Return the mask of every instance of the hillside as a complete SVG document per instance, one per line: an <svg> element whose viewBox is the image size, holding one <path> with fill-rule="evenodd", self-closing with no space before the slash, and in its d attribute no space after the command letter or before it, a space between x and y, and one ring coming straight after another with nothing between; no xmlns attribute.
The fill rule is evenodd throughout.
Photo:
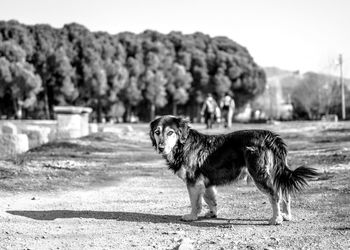
<svg viewBox="0 0 350 250"><path fill-rule="evenodd" d="M271 67L263 67L264 70L266 74L267 79L269 77L279 76L281 75L292 74L293 72L293 71L281 69L277 67L269 66Z"/></svg>

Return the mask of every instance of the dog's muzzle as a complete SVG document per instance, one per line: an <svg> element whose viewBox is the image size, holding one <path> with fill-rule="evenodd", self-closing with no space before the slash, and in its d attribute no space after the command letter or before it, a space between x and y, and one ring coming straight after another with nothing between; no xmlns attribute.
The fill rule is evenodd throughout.
<svg viewBox="0 0 350 250"><path fill-rule="evenodd" d="M158 146L158 149L159 153L163 153L165 148L164 146Z"/></svg>

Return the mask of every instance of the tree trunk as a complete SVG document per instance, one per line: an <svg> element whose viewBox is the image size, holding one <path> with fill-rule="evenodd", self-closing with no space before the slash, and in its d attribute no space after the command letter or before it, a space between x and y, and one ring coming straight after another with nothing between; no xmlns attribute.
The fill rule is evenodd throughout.
<svg viewBox="0 0 350 250"><path fill-rule="evenodd" d="M14 117L16 118L17 117L18 109L18 99L17 98L13 98L13 103Z"/></svg>
<svg viewBox="0 0 350 250"><path fill-rule="evenodd" d="M155 104L152 103L151 105L150 112L150 120L153 120L155 117L155 112L156 108Z"/></svg>
<svg viewBox="0 0 350 250"><path fill-rule="evenodd" d="M131 110L132 108L130 104L126 104L126 108L124 116L124 122L130 122L131 120Z"/></svg>
<svg viewBox="0 0 350 250"><path fill-rule="evenodd" d="M200 123L201 119L201 106L200 104L196 102L195 109L195 113L197 121L198 122Z"/></svg>
<svg viewBox="0 0 350 250"><path fill-rule="evenodd" d="M51 119L52 116L50 111L48 94L48 90L45 82L44 87L44 105L45 119Z"/></svg>
<svg viewBox="0 0 350 250"><path fill-rule="evenodd" d="M101 123L102 119L101 114L101 97L98 97L97 100L97 122L100 123Z"/></svg>
<svg viewBox="0 0 350 250"><path fill-rule="evenodd" d="M173 101L172 110L173 115L175 115L176 117L177 113L177 104L174 102Z"/></svg>

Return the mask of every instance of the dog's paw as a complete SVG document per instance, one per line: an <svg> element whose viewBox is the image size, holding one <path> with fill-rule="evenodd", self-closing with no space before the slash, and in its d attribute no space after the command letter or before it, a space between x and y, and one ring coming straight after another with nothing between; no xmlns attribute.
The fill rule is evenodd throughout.
<svg viewBox="0 0 350 250"><path fill-rule="evenodd" d="M206 218L217 218L217 213L216 213L212 211L208 211L204 216Z"/></svg>
<svg viewBox="0 0 350 250"><path fill-rule="evenodd" d="M274 217L269 220L269 224L272 225L281 225L283 221L283 217L281 216L277 216L279 217Z"/></svg>
<svg viewBox="0 0 350 250"><path fill-rule="evenodd" d="M198 216L196 215L191 214L187 214L183 216L182 216L181 220L186 221L194 221L198 219Z"/></svg>
<svg viewBox="0 0 350 250"><path fill-rule="evenodd" d="M292 220L292 216L289 214L290 215L282 213L283 220L286 221L291 221Z"/></svg>

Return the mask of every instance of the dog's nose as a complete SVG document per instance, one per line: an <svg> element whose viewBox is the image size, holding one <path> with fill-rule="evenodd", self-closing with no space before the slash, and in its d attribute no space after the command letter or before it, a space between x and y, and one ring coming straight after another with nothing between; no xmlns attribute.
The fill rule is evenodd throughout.
<svg viewBox="0 0 350 250"><path fill-rule="evenodd" d="M163 146L159 146L158 149L161 154L164 150L164 147Z"/></svg>

